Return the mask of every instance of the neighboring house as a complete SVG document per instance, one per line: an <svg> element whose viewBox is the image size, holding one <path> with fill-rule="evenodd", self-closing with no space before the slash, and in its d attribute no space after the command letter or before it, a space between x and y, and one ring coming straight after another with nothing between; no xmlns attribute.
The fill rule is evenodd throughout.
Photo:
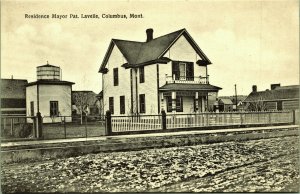
<svg viewBox="0 0 300 194"><path fill-rule="evenodd" d="M19 79L1 79L1 114L4 115L4 114L11 115L26 115L26 90L27 80Z"/></svg>
<svg viewBox="0 0 300 194"><path fill-rule="evenodd" d="M72 91L72 111L75 111L75 114L80 114L80 107L82 107L83 112L88 115L99 115L99 103L100 103L97 97L97 94L92 91Z"/></svg>
<svg viewBox="0 0 300 194"><path fill-rule="evenodd" d="M219 107L219 111L224 112L234 111L233 110L233 101L232 103L231 99L221 98L219 98L218 103Z"/></svg>
<svg viewBox="0 0 300 194"><path fill-rule="evenodd" d="M199 47L187 31L182 29L160 37L153 39L153 29L146 29L147 37L146 42L139 42L124 40L112 39L99 70L102 74L103 100L104 110L110 110L114 115L133 114L159 114L163 108L168 113L185 113L202 112L207 111L210 106L208 102L208 97L213 93L217 94L221 88L210 84L207 66L211 64L211 62Z"/></svg>
<svg viewBox="0 0 300 194"><path fill-rule="evenodd" d="M37 81L33 82L27 84L26 91L26 98L27 116L33 116L40 112L43 118L43 123L56 122L60 122L61 120L60 116L71 116L71 95L73 82L65 81L61 81L61 71L60 67L55 66L47 64L45 65L37 67ZM71 117L66 117L67 122L71 121Z"/></svg>
<svg viewBox="0 0 300 194"><path fill-rule="evenodd" d="M239 95L235 96L220 96L219 99L229 99L231 100L233 105L232 107L233 109L231 110L236 111L236 99L237 101L237 111L242 111L244 109L243 102L246 98L248 96L242 95Z"/></svg>
<svg viewBox="0 0 300 194"><path fill-rule="evenodd" d="M246 110L259 110L257 111L264 110L292 110L299 109L299 85L284 86L280 86L280 84L271 84L271 90L261 91L257 91L257 87L255 84L252 88L252 91L249 95L244 101L244 103Z"/></svg>

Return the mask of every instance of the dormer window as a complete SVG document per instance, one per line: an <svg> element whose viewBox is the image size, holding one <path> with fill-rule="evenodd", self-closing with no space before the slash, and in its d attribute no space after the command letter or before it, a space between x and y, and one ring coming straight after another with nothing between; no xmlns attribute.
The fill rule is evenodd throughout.
<svg viewBox="0 0 300 194"><path fill-rule="evenodd" d="M114 68L113 71L113 80L114 86L118 86L119 81L118 76L118 68Z"/></svg>

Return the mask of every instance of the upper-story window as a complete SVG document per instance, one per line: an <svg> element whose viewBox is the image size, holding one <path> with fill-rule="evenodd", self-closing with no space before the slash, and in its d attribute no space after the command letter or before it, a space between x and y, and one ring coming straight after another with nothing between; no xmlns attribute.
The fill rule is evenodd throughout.
<svg viewBox="0 0 300 194"><path fill-rule="evenodd" d="M144 83L145 82L144 73L144 67L140 67L139 69L139 73L140 83Z"/></svg>
<svg viewBox="0 0 300 194"><path fill-rule="evenodd" d="M194 63L192 62L177 61L173 61L172 64L172 76L176 75L175 76L175 80L186 80L193 81L194 79Z"/></svg>
<svg viewBox="0 0 300 194"><path fill-rule="evenodd" d="M118 86L119 82L118 75L118 68L114 68L113 71L113 78L114 86Z"/></svg>

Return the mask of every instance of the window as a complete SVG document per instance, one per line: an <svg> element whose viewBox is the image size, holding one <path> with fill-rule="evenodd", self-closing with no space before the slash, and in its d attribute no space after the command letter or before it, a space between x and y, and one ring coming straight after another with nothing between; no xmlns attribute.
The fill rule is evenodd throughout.
<svg viewBox="0 0 300 194"><path fill-rule="evenodd" d="M183 112L183 108L182 97L177 97L176 100L176 112Z"/></svg>
<svg viewBox="0 0 300 194"><path fill-rule="evenodd" d="M184 63L179 63L179 79L181 80L185 80L186 78L186 64Z"/></svg>
<svg viewBox="0 0 300 194"><path fill-rule="evenodd" d="M172 64L172 76L175 75L175 80L186 80L193 81L194 79L194 63L192 62L185 62L173 61Z"/></svg>
<svg viewBox="0 0 300 194"><path fill-rule="evenodd" d="M34 116L34 101L31 101L30 104L30 110L31 116Z"/></svg>
<svg viewBox="0 0 300 194"><path fill-rule="evenodd" d="M125 96L120 96L120 114L125 114Z"/></svg>
<svg viewBox="0 0 300 194"><path fill-rule="evenodd" d="M176 98L176 112L183 112L183 102L182 97L178 96ZM167 112L172 112L172 99L170 95L168 98L167 96Z"/></svg>
<svg viewBox="0 0 300 194"><path fill-rule="evenodd" d="M113 71L113 78L114 86L118 86L119 82L118 75L118 68L114 68Z"/></svg>
<svg viewBox="0 0 300 194"><path fill-rule="evenodd" d="M145 102L145 94L141 94L139 95L140 109L140 113L145 113L146 112L145 107L146 109Z"/></svg>
<svg viewBox="0 0 300 194"><path fill-rule="evenodd" d="M109 97L109 109L112 115L113 113L114 115L114 98L113 97Z"/></svg>
<svg viewBox="0 0 300 194"><path fill-rule="evenodd" d="M139 70L140 83L144 83L145 82L144 73L144 67L140 67Z"/></svg>
<svg viewBox="0 0 300 194"><path fill-rule="evenodd" d="M58 101L50 101L50 116L58 116L59 115L58 106Z"/></svg>
<svg viewBox="0 0 300 194"><path fill-rule="evenodd" d="M279 111L283 110L283 105L282 101L278 101L277 104L277 110L279 110Z"/></svg>

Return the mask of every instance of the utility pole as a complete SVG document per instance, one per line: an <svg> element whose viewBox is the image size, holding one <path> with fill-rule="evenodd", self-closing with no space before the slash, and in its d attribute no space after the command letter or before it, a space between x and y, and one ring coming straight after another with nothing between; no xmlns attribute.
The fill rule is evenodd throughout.
<svg viewBox="0 0 300 194"><path fill-rule="evenodd" d="M236 83L235 85L235 98L236 104L235 102L236 106L236 112L237 110L237 106L238 102L237 101L237 94Z"/></svg>

